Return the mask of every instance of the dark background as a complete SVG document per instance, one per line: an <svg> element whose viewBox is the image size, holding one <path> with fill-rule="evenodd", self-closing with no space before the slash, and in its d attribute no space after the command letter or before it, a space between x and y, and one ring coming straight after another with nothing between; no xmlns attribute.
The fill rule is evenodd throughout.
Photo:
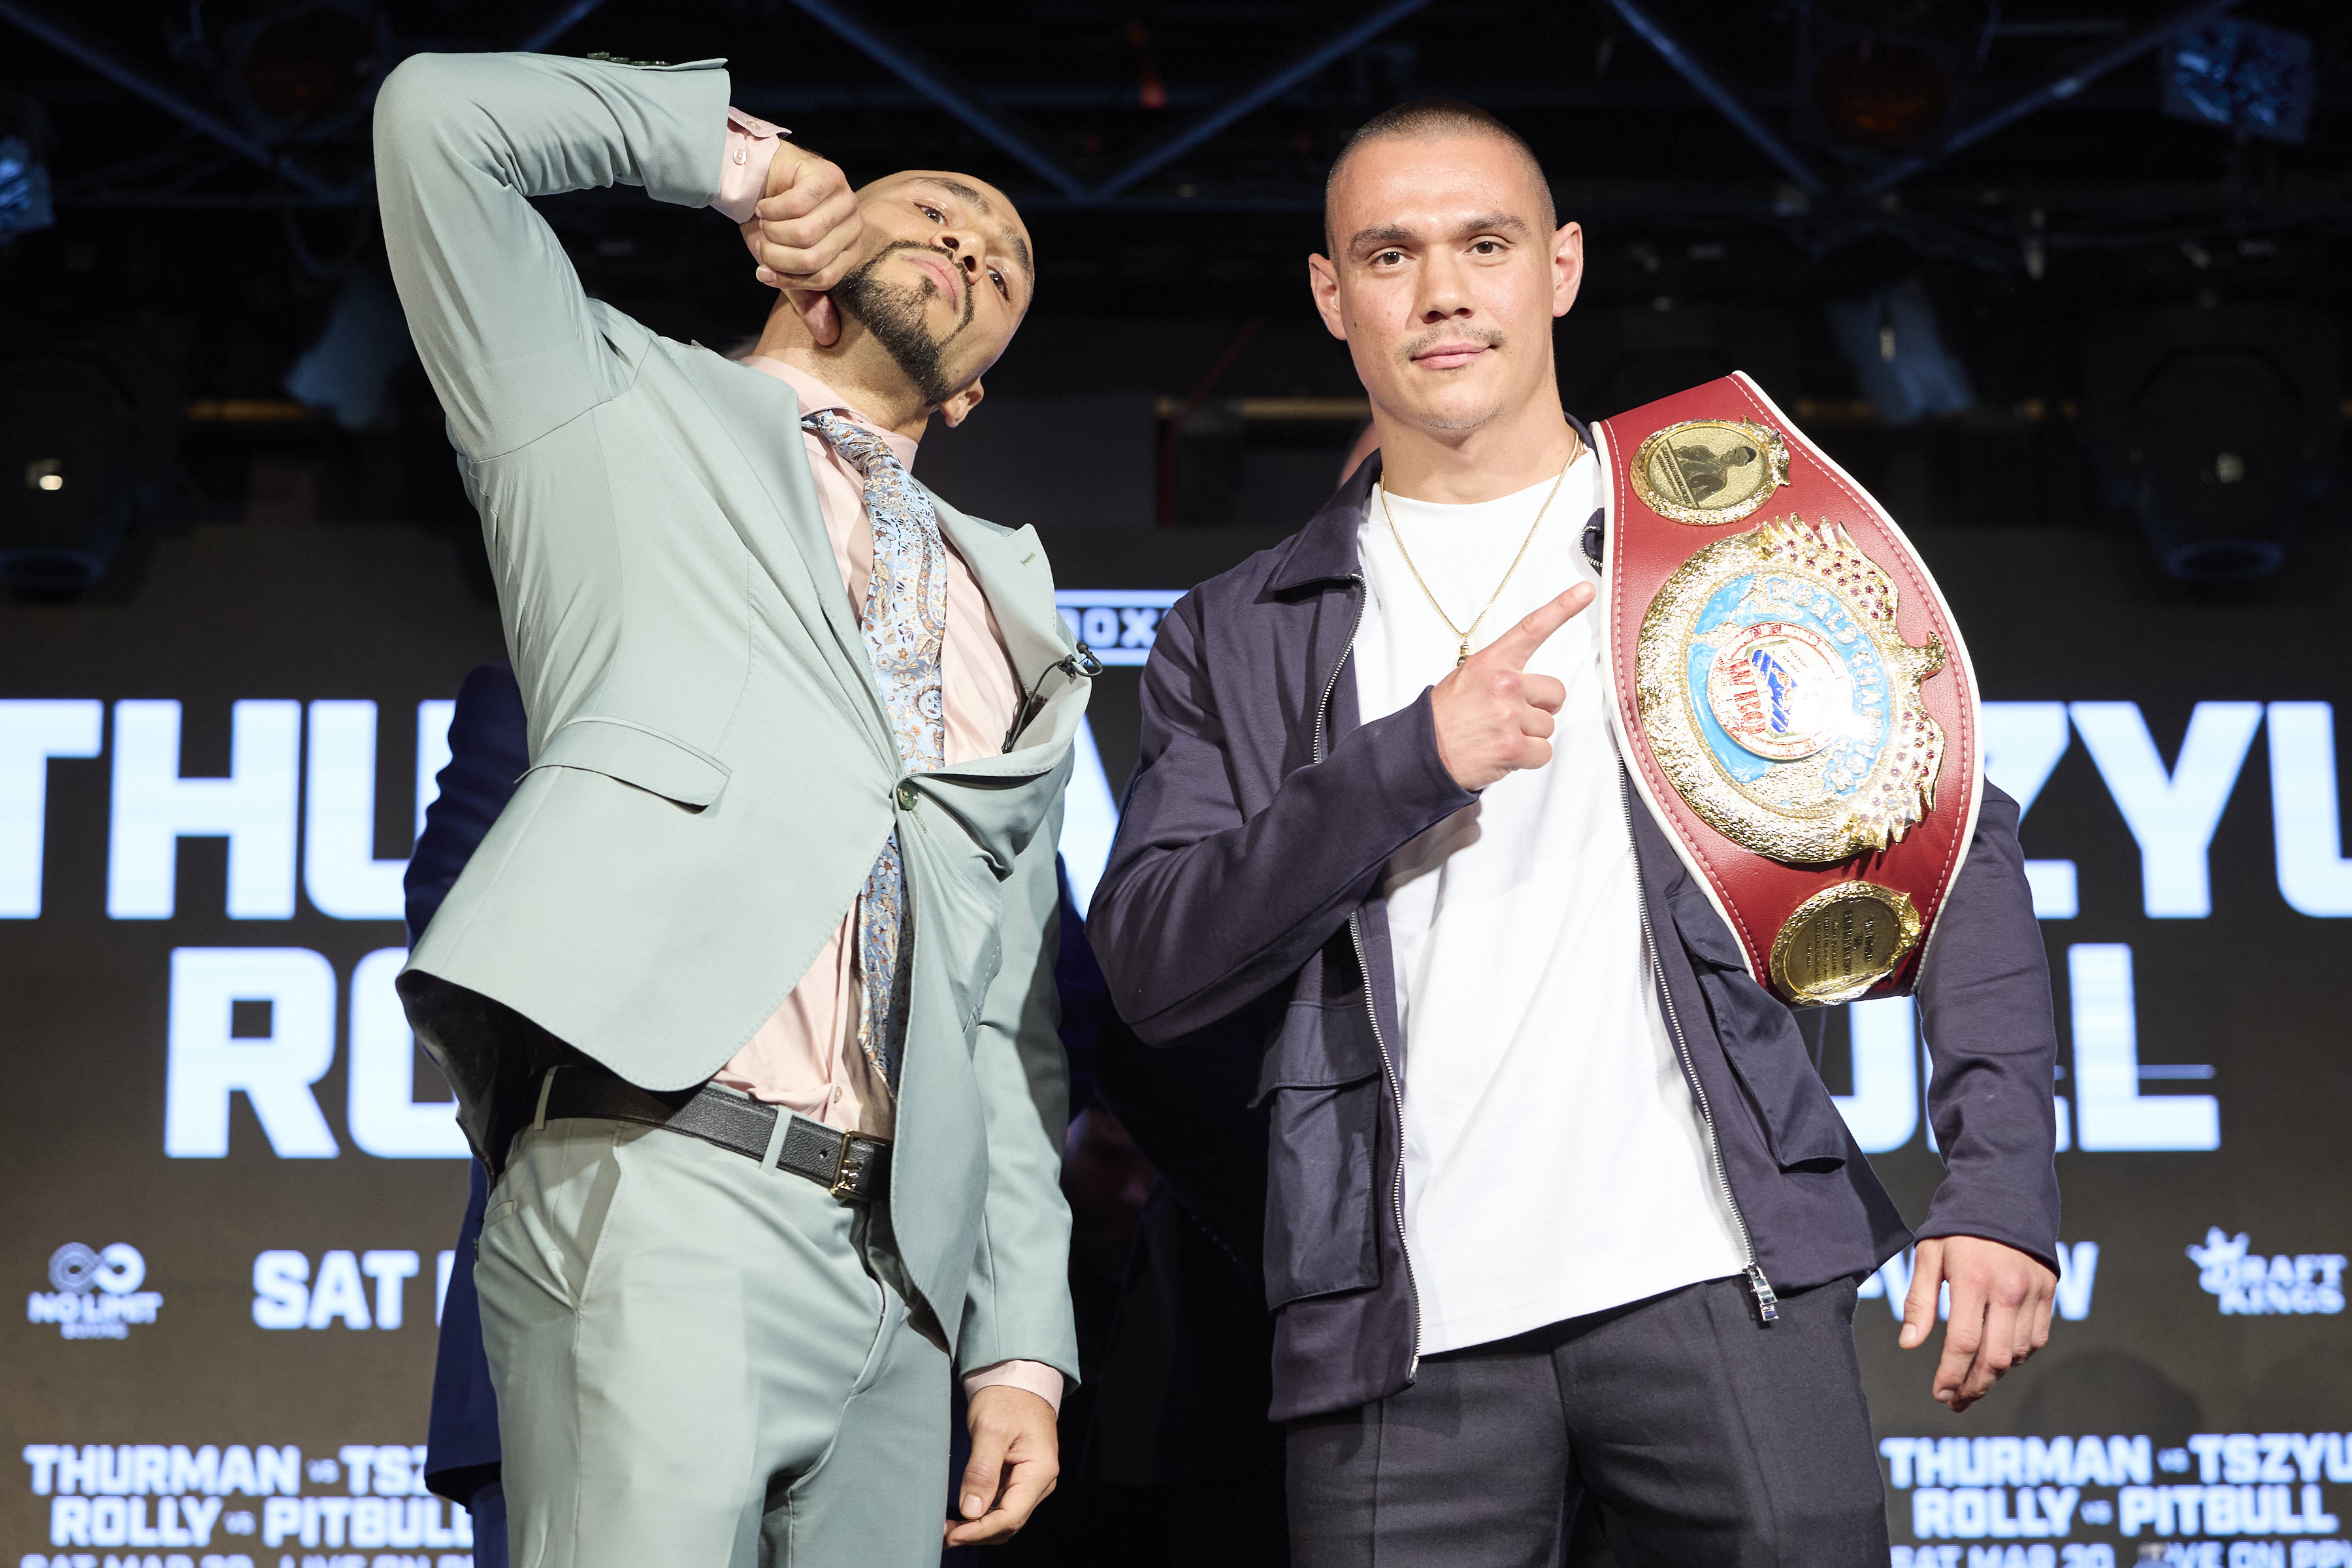
<svg viewBox="0 0 2352 1568"><path fill-rule="evenodd" d="M2346 544L2337 353L2352 226L2352 17L2325 0L2188 7L2142 3L1474 4L859 5L83 4L0 4L0 142L20 141L48 185L0 245L0 698L179 698L187 774L225 773L233 700L368 697L382 705L378 854L404 853L415 757L404 718L500 646L486 570L430 393L385 318L364 133L373 83L406 52L520 46L676 60L729 56L738 105L782 121L862 180L909 164L971 170L1015 195L1038 244L1038 303L968 426L928 437L919 471L960 505L1044 531L1066 588L1182 588L1295 528L1327 492L1363 413L1360 387L1304 296L1324 168L1349 129L1402 98L1442 93L1486 105L1528 135L1588 240L1588 282L1559 334L1563 403L1593 417L1744 367L1912 531L1966 629L1989 700L2137 701L2168 764L2198 700L2342 700ZM44 916L0 928L0 1272L33 1292L63 1243L137 1245L165 1306L123 1342L63 1342L53 1325L11 1327L0 1363L0 1450L28 1443L299 1443L306 1457L424 1437L433 1253L453 1243L464 1175L456 1162L373 1160L343 1136L343 1055L314 1089L344 1149L333 1162L278 1162L240 1103L226 1161L166 1161L161 1134L169 951L183 946L310 946L339 970L401 938L388 922L226 921L219 840L184 840L176 920L116 922L104 913L110 762L50 766ZM2142 1062L2212 1065L2213 1079L2142 1087L2220 1096L2223 1144L2211 1153L2063 1153L2066 1240L2100 1246L2089 1313L1978 1410L1955 1421L1926 1399L1927 1361L1897 1352L1884 1300L1863 1301L1856 1337L1881 1435L2252 1434L2352 1427L2344 1315L2222 1317L2181 1250L2218 1226L2263 1254L2352 1252L2343 933L2284 904L2275 881L2265 742L2258 735L2210 847L2214 912L2204 921L2145 918L2134 839L2080 742L2059 763L2026 826L2028 854L2078 861L2082 913L2047 923L2065 1064L2070 943L2133 944ZM753 332L768 301L729 225L617 190L542 202L589 289L668 334L725 347ZM250 1317L257 1250L416 1249L404 1330L266 1332ZM2167 111L2166 67L2218 15L2304 38L2308 68L2241 98L2237 127ZM1092 720L1114 793L1133 761L1135 670L1098 681ZM1908 1214L1921 1213L1941 1168L1919 1137L1875 1160ZM0 1509L0 1552L47 1547L46 1499ZM1843 1028L1833 1022L1823 1068L1844 1093ZM30 465L61 455L68 484L43 492ZM1139 158L1211 129L1124 184ZM2072 1541L2137 1544L2078 1520Z"/></svg>

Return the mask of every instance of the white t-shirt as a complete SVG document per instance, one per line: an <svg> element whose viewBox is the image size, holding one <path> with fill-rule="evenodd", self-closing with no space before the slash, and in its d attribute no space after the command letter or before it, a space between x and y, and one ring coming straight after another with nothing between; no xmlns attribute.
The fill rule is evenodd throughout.
<svg viewBox="0 0 2352 1568"><path fill-rule="evenodd" d="M1509 774L1392 858L1385 884L1404 1034L1403 1153L1407 1233L1420 1301L1423 1353L1471 1346L1742 1270L1746 1261L1651 980L1639 922L1638 879L1603 683L1599 608L1575 617L1538 648L1527 668L1559 679L1568 689L1548 766ZM1453 669L1459 647L1401 556L1375 489L1359 534L1369 596L1353 651L1360 710L1366 722L1402 709ZM1411 558L1456 625L1465 624L1496 588L1552 486L1550 479L1517 494L1466 507L1387 498ZM1579 539L1601 496L1599 467L1589 450L1571 467L1523 559L1472 638L1474 651L1577 581L1599 584Z"/></svg>

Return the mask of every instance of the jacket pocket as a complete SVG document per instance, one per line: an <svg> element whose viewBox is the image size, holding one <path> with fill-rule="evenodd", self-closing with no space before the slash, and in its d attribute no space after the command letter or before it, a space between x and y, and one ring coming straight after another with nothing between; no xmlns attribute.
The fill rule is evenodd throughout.
<svg viewBox="0 0 2352 1568"><path fill-rule="evenodd" d="M1693 879L1685 873L1678 875L1666 889L1666 903L1675 928L1687 952L1703 963L1719 969L1747 972L1745 951L1717 909Z"/></svg>
<svg viewBox="0 0 2352 1568"><path fill-rule="evenodd" d="M1366 1289L1380 1279L1377 1240L1381 1207L1376 1155L1381 1111L1382 1079L1378 1073L1349 1084L1279 1085L1269 1091L1268 1171L1264 1257L1268 1310L1301 1298Z"/></svg>
<svg viewBox="0 0 2352 1568"><path fill-rule="evenodd" d="M1305 995L1290 1002L1262 1062L1258 1084L1251 1104L1262 1103L1278 1089L1288 1086L1330 1086L1349 1083L1381 1073L1382 1063L1361 985L1340 984L1335 994L1321 995L1316 988L1301 984ZM1320 958L1309 962L1317 980L1325 972Z"/></svg>
<svg viewBox="0 0 2352 1568"><path fill-rule="evenodd" d="M1850 1152L1845 1125L1831 1094L1816 1070L1795 1020L1788 1009L1743 973L1702 970L1698 975L1722 1049L1762 1128L1769 1151L1780 1169L1824 1172L1843 1166Z"/></svg>
<svg viewBox="0 0 2352 1568"><path fill-rule="evenodd" d="M621 718L587 715L566 722L554 732L530 769L566 767L598 773L698 812L718 802L730 773L726 764L672 736Z"/></svg>

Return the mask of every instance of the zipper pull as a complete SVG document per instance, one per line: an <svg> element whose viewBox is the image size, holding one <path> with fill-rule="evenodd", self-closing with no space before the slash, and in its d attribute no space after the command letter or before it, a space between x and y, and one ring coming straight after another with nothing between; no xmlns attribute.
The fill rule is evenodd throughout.
<svg viewBox="0 0 2352 1568"><path fill-rule="evenodd" d="M1749 1288L1755 1298L1761 1321L1767 1324L1778 1321L1779 1312L1777 1296L1759 1264L1750 1263L1745 1270Z"/></svg>

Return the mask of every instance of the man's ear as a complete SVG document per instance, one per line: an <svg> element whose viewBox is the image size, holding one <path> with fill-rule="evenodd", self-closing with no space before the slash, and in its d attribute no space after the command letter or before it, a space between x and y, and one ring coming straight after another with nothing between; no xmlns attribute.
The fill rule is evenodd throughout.
<svg viewBox="0 0 2352 1568"><path fill-rule="evenodd" d="M1339 282L1334 263L1321 255L1310 253L1308 263L1310 292L1317 309L1330 334L1345 342L1347 335L1338 300Z"/></svg>
<svg viewBox="0 0 2352 1568"><path fill-rule="evenodd" d="M1553 256L1554 289L1553 315L1563 316L1571 309L1580 289L1584 268L1584 256L1580 226L1571 221L1561 226L1553 237Z"/></svg>
<svg viewBox="0 0 2352 1568"><path fill-rule="evenodd" d="M981 381L975 380L967 386L955 394L940 406L947 426L951 428L961 425L982 402L985 396L984 388Z"/></svg>

